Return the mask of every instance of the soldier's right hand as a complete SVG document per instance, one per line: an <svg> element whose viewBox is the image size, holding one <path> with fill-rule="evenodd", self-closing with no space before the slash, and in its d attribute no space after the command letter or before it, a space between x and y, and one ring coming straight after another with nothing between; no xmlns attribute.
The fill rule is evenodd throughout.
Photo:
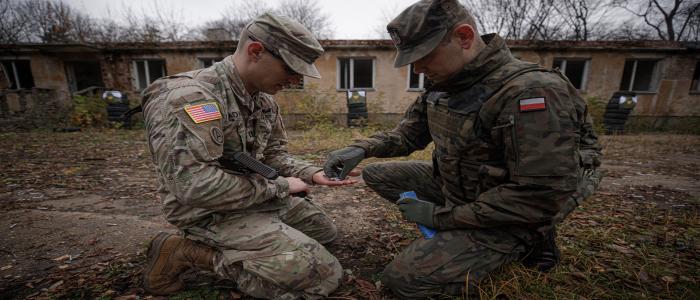
<svg viewBox="0 0 700 300"><path fill-rule="evenodd" d="M307 184L299 178L295 177L285 177L289 184L289 194L295 194L303 192L307 192L309 188Z"/></svg>
<svg viewBox="0 0 700 300"><path fill-rule="evenodd" d="M329 153L328 158L324 166L324 172L329 178L333 178L341 180L345 179L348 174L365 158L365 150L361 148L349 146Z"/></svg>

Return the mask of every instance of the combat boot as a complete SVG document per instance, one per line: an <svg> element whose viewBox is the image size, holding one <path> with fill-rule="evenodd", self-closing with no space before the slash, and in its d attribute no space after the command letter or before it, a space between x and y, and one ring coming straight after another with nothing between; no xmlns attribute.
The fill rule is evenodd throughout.
<svg viewBox="0 0 700 300"><path fill-rule="evenodd" d="M143 282L144 288L147 292L158 295L167 295L172 294L184 288L184 283L180 277L182 273L192 268L204 270L213 271L215 257L220 253L213 248L197 242L175 235L162 232L151 240L148 251L147 263L143 273Z"/></svg>
<svg viewBox="0 0 700 300"><path fill-rule="evenodd" d="M552 228L545 236L544 239L534 246L532 248L528 255L522 260L523 265L527 267L536 269L541 272L548 272L560 262L560 251L556 244L556 229Z"/></svg>

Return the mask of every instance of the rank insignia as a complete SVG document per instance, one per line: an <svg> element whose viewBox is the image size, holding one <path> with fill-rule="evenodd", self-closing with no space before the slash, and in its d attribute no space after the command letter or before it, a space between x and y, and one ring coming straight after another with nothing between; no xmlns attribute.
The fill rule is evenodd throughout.
<svg viewBox="0 0 700 300"><path fill-rule="evenodd" d="M545 110L546 106L545 99L544 97L539 97L537 98L533 98L523 99L519 100L520 112L524 112L535 111Z"/></svg>
<svg viewBox="0 0 700 300"><path fill-rule="evenodd" d="M201 123L209 121L221 119L221 114L216 103L214 102L200 104L187 106L184 109L190 117L196 124Z"/></svg>

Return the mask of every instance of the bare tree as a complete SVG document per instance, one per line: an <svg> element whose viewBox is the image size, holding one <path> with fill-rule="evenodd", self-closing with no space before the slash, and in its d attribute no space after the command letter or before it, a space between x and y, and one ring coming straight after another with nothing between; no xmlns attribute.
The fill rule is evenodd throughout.
<svg viewBox="0 0 700 300"><path fill-rule="evenodd" d="M581 40L590 40L588 39L605 37L607 33L605 29L611 23L606 21L611 14L615 11L614 6L615 0L560 0L554 6L561 19L567 27L565 35L566 39Z"/></svg>
<svg viewBox="0 0 700 300"><path fill-rule="evenodd" d="M15 43L28 40L28 35L31 25L30 19L24 16L24 12L19 9L19 3L14 0L0 0L0 43Z"/></svg>
<svg viewBox="0 0 700 300"><path fill-rule="evenodd" d="M276 7L271 6L267 1L255 0L246 0L235 3L226 8L219 19L207 22L196 30L198 39L207 39L207 30L215 28L225 30L230 35L232 39L237 39L245 26L252 20L266 12L271 12L291 18L299 22L312 32L318 38L331 38L333 34L328 15L322 12L317 0L286 0L278 3Z"/></svg>
<svg viewBox="0 0 700 300"><path fill-rule="evenodd" d="M479 0L465 0L461 2L471 11L474 16L481 33L486 33L495 32L508 39L529 39L527 40L540 39L547 40L556 38L561 35L561 20L555 16L555 10L553 6L554 0L503 0L499 1Z"/></svg>
<svg viewBox="0 0 700 300"><path fill-rule="evenodd" d="M645 0L639 5L633 5L637 2L628 2L623 3L623 7L635 15L643 18L645 24L653 29L660 39L673 41L684 40L698 40L698 24L700 16L700 1L694 0Z"/></svg>
<svg viewBox="0 0 700 300"><path fill-rule="evenodd" d="M317 0L284 0L276 10L278 14L286 16L297 21L303 25L314 34L316 38L328 39L333 37L333 30L331 29L328 15L322 12L320 8Z"/></svg>

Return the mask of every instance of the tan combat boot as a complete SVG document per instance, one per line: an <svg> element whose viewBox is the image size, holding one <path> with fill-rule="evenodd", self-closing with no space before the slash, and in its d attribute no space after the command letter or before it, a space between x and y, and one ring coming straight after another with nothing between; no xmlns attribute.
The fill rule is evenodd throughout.
<svg viewBox="0 0 700 300"><path fill-rule="evenodd" d="M192 268L196 268L204 270L213 271L214 258L219 252L213 248L203 244L175 235L162 232L151 240L148 251L147 263L143 273L143 284L146 291L153 294L160 295L167 295L172 294L180 290L184 287L184 283L180 277L182 273Z"/></svg>

